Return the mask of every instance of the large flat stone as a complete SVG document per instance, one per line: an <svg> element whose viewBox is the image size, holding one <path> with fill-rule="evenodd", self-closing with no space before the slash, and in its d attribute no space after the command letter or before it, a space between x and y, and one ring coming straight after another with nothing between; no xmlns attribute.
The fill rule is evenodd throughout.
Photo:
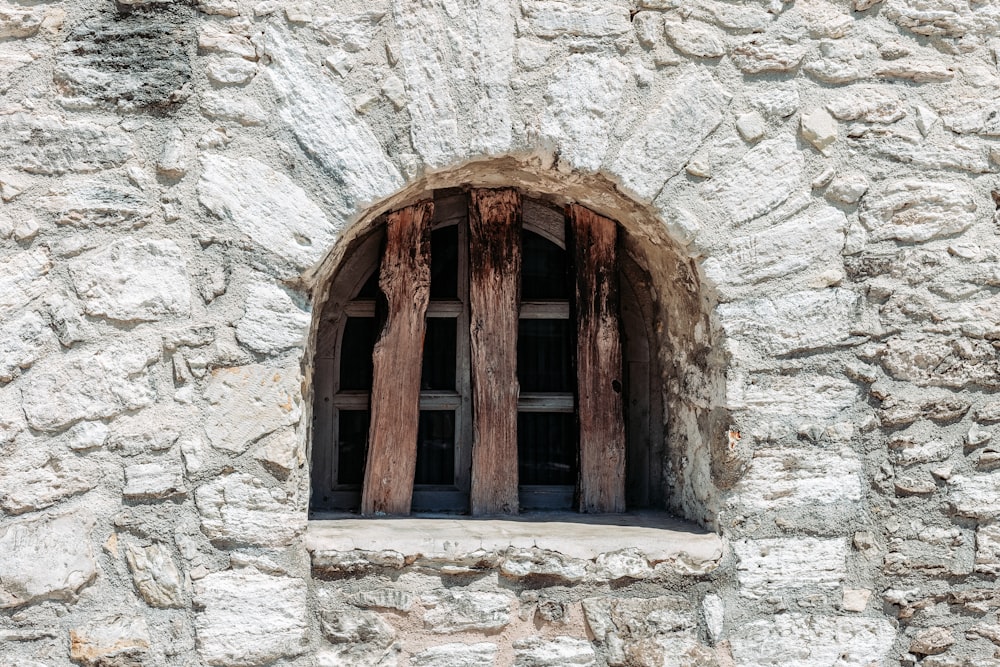
<svg viewBox="0 0 1000 667"><path fill-rule="evenodd" d="M597 667L597 656L590 642L585 639L566 636L560 636L549 639L538 637L532 637L513 641L514 655L514 667L566 667L570 666L589 667Z"/></svg>
<svg viewBox="0 0 1000 667"><path fill-rule="evenodd" d="M860 212L860 220L869 229L874 240L893 239L904 242L921 242L962 232L974 223L977 207L973 190L969 184L958 181L935 181L909 178L891 181L874 193L870 192L863 200Z"/></svg>
<svg viewBox="0 0 1000 667"><path fill-rule="evenodd" d="M630 30L629 5L622 0L577 0L573 1L559 0L522 0L521 4L522 12L536 36L550 39L565 36L590 37L611 37L623 34Z"/></svg>
<svg viewBox="0 0 1000 667"><path fill-rule="evenodd" d="M253 351L263 354L275 354L290 348L303 346L305 338L311 319L309 312L297 305L286 290L271 282L254 281L246 286L246 296L243 316L236 325L236 335L238 340Z"/></svg>
<svg viewBox="0 0 1000 667"><path fill-rule="evenodd" d="M7 382L20 375L21 371L30 367L44 352L49 343L54 339L54 334L38 312L30 311L0 324L0 383Z"/></svg>
<svg viewBox="0 0 1000 667"><path fill-rule="evenodd" d="M598 171L608 149L610 131L620 104L627 74L626 67L614 59L584 55L572 55L555 73L545 92L546 108L541 127L542 135L554 144L560 159L576 170Z"/></svg>
<svg viewBox="0 0 1000 667"><path fill-rule="evenodd" d="M300 270L313 267L333 245L337 237L337 230L324 213L294 181L253 158L234 158L206 153L202 158L203 171L198 186L199 202L217 216L230 223L260 247L284 259Z"/></svg>
<svg viewBox="0 0 1000 667"><path fill-rule="evenodd" d="M511 609L515 599L513 595L507 592L454 591L445 590L421 596L421 603L425 610L423 617L424 627L434 633L447 633L473 631L490 632L500 631L510 623Z"/></svg>
<svg viewBox="0 0 1000 667"><path fill-rule="evenodd" d="M102 667L113 665L141 664L148 654L151 644L151 640L146 620L143 616L120 614L114 616L92 620L84 625L72 628L69 633L70 643L70 657L74 662L91 667Z"/></svg>
<svg viewBox="0 0 1000 667"><path fill-rule="evenodd" d="M90 540L90 533L96 523L92 515L82 512L71 512L9 522L0 528L0 553L5 554L0 560L0 608L10 608L45 600L75 601L77 594L97 577L97 568Z"/></svg>
<svg viewBox="0 0 1000 667"><path fill-rule="evenodd" d="M19 514L41 510L67 498L87 492L98 484L98 467L85 459L72 455L52 456L47 458L36 453L29 457L8 458L0 467L0 507L9 514Z"/></svg>
<svg viewBox="0 0 1000 667"><path fill-rule="evenodd" d="M730 640L736 667L832 667L887 667L887 662L896 634L889 619L791 614L782 614L771 619L754 621L744 624L731 633Z"/></svg>
<svg viewBox="0 0 1000 667"><path fill-rule="evenodd" d="M117 166L125 162L132 154L132 144L127 135L114 125L108 127L84 121L65 121L56 116L15 114L9 116L0 116L0 164L8 164L28 172L49 175L59 175L71 172L90 172Z"/></svg>
<svg viewBox="0 0 1000 667"><path fill-rule="evenodd" d="M227 667L251 667L302 654L308 646L306 615L306 584L304 580L263 574L251 568L213 573L194 583L194 602L201 610L195 617L198 653L207 664Z"/></svg>
<svg viewBox="0 0 1000 667"><path fill-rule="evenodd" d="M846 576L846 563L847 547L845 539L820 539L805 537L755 540L739 540L733 543L733 548L739 560L737 571L741 595L753 598L766 598L776 595L802 596L818 590L829 593L839 588Z"/></svg>
<svg viewBox="0 0 1000 667"><path fill-rule="evenodd" d="M189 314L191 289L188 281L185 258L177 244L170 240L160 240L123 238L103 249L86 255L71 267L74 286L88 314L125 322L154 321L170 317L181 317Z"/></svg>
<svg viewBox="0 0 1000 667"><path fill-rule="evenodd" d="M730 94L718 84L710 74L697 70L680 76L672 85L658 105L625 143L610 165L611 172L620 180L626 191L643 201L652 201L668 179L680 172L705 139L722 121L722 113L731 98Z"/></svg>
<svg viewBox="0 0 1000 667"><path fill-rule="evenodd" d="M143 193L136 188L105 177L100 179L62 181L46 195L42 205L55 215L57 223L85 229L95 227L116 227L135 228L146 224L153 210L151 204Z"/></svg>
<svg viewBox="0 0 1000 667"><path fill-rule="evenodd" d="M273 60L266 70L281 100L281 117L302 145L326 171L346 184L349 197L359 208L384 198L402 187L403 181L398 169L389 161L384 149L368 125L358 117L351 102L326 71L312 64L301 46L282 28L272 27L267 30L267 51Z"/></svg>
<svg viewBox="0 0 1000 667"><path fill-rule="evenodd" d="M196 503L201 516L202 531L212 540L225 545L234 544L246 544L264 546L283 546L290 543L305 530L305 514L294 506L288 493L279 487L268 487L263 481L245 473L234 473L214 480L199 487L195 493Z"/></svg>
<svg viewBox="0 0 1000 667"><path fill-rule="evenodd" d="M483 667L493 665L499 649L496 644L487 642L469 643L453 643L443 644L426 649L410 657L410 666L415 667Z"/></svg>
<svg viewBox="0 0 1000 667"><path fill-rule="evenodd" d="M130 544L126 545L125 554L136 588L144 600L153 607L162 608L181 608L184 604L184 596L186 588L185 577L176 565L169 549L162 544L155 543L145 547Z"/></svg>
<svg viewBox="0 0 1000 667"><path fill-rule="evenodd" d="M257 440L281 427L296 424L301 416L300 378L298 369L255 365L217 369L213 371L205 392L205 397L211 405L205 421L205 431L212 445L219 449L239 454L243 453Z"/></svg>
<svg viewBox="0 0 1000 667"><path fill-rule="evenodd" d="M47 276L52 266L48 252L41 248L32 250L16 252L6 255L0 265L0 315L6 322L10 322L9 316L35 299L49 291L51 283Z"/></svg>
<svg viewBox="0 0 1000 667"><path fill-rule="evenodd" d="M988 474L966 475L957 475L949 480L948 493L948 498L956 513L965 516L988 520L995 519L1000 513L1000 470Z"/></svg>
<svg viewBox="0 0 1000 667"><path fill-rule="evenodd" d="M32 372L32 381L22 388L22 407L32 428L43 431L60 431L81 420L91 421L119 415L128 410L136 410L152 405L155 396L147 370L150 365L159 360L161 349L157 341L137 339L132 341L118 342L99 350L81 349L61 358L39 362Z"/></svg>
<svg viewBox="0 0 1000 667"><path fill-rule="evenodd" d="M950 37L961 37L969 33L985 35L1000 35L1000 7L990 2L950 2L946 0L887 0L883 15L897 25L919 35Z"/></svg>
<svg viewBox="0 0 1000 667"><path fill-rule="evenodd" d="M789 508L813 505L828 506L837 504L850 505L861 501L863 473L861 461L851 449L836 451L796 448L762 448L755 452L749 468L733 489L733 504L742 511L751 512L769 511L780 512Z"/></svg>
<svg viewBox="0 0 1000 667"><path fill-rule="evenodd" d="M854 406L859 396L857 387L847 379L806 373L784 376L749 375L738 373L731 373L727 387L727 408L736 411L744 411L758 418L771 419L791 418L796 419L830 420L849 407Z"/></svg>

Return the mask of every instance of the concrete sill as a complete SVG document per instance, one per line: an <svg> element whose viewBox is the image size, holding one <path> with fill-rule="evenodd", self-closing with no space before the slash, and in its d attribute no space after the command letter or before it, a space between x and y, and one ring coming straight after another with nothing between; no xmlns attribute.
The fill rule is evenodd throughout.
<svg viewBox="0 0 1000 667"><path fill-rule="evenodd" d="M582 580L655 579L678 575L701 575L716 570L724 554L724 542L718 535L659 512L640 512L621 515L584 515L569 513L530 514L501 519L446 516L437 517L423 516L378 519L336 518L332 515L318 515L307 524L306 546L311 555L314 574L329 576L343 576L380 568L422 567L448 574L461 574L496 569L504 576L519 578L534 576L577 582Z"/></svg>

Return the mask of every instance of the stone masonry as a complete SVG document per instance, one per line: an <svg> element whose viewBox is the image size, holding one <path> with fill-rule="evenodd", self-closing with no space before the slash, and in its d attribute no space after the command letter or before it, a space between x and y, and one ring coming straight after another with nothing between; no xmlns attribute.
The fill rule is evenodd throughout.
<svg viewBox="0 0 1000 667"><path fill-rule="evenodd" d="M0 0L0 666L393 666L1000 667L1000 0ZM668 509L712 548L661 553L623 528L606 525L609 546L479 535L470 547L411 538L405 527L308 521L312 353L327 284L350 246L386 211L414 202L438 187L511 186L557 205L575 201L618 221L647 269L666 402L663 490Z"/></svg>

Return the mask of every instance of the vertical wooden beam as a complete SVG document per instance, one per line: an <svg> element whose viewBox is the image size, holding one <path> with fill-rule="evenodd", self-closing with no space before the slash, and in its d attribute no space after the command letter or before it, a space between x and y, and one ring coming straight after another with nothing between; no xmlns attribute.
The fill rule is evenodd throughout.
<svg viewBox="0 0 1000 667"><path fill-rule="evenodd" d="M499 190L472 190L469 214L470 250L471 368L472 372L474 427L472 466L471 509L473 515L518 513L517 406L519 390L517 375L517 350L521 265L521 199L514 189Z"/></svg>
<svg viewBox="0 0 1000 667"><path fill-rule="evenodd" d="M387 301L387 319L374 348L370 431L362 500L362 514L409 514L415 473L419 415L419 399L423 346L426 329L425 315L429 300L430 270L430 225L434 203L427 201L388 214L385 249L380 270L379 286Z"/></svg>
<svg viewBox="0 0 1000 667"><path fill-rule="evenodd" d="M579 512L621 512L625 510L625 455L626 449L622 394L622 355L619 322L618 269L616 245L616 223L573 203L566 208L572 236L576 282L578 408L580 433Z"/></svg>

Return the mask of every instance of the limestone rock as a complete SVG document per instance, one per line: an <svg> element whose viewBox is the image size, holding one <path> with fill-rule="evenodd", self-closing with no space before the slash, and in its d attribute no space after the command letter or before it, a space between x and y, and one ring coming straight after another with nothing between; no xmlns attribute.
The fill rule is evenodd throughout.
<svg viewBox="0 0 1000 667"><path fill-rule="evenodd" d="M183 102L188 95L187 85L191 77L191 67L187 53L187 45L194 38L184 23L166 20L163 15L132 14L92 18L76 26L68 35L59 49L54 76L56 84L64 95L130 110L144 108L164 108Z"/></svg>
<svg viewBox="0 0 1000 667"><path fill-rule="evenodd" d="M411 667L482 667L494 664L498 650L497 645L489 642L479 642L473 644L457 643L442 644L422 651L412 656L410 660Z"/></svg>
<svg viewBox="0 0 1000 667"><path fill-rule="evenodd" d="M1000 362L992 345L985 341L966 338L950 338L928 335L896 336L890 338L879 348L878 357L884 368L895 378L912 382L920 386L940 386L958 388L969 386L981 386L994 389L1000 388Z"/></svg>
<svg viewBox="0 0 1000 667"><path fill-rule="evenodd" d="M596 642L606 647L611 654L620 653L624 659L624 651L644 640L678 634L688 635L697 628L696 613L690 602L684 597L676 595L665 595L649 598L628 598L600 597L583 599L582 605L585 621ZM618 665L625 660L617 660Z"/></svg>
<svg viewBox="0 0 1000 667"><path fill-rule="evenodd" d="M1000 511L1000 471L969 476L957 475L949 479L949 500L957 513L964 516L988 520L995 519Z"/></svg>
<svg viewBox="0 0 1000 667"><path fill-rule="evenodd" d="M22 370L29 368L43 354L47 344L55 338L39 313L33 311L29 311L0 325L0 383L9 382L20 374Z"/></svg>
<svg viewBox="0 0 1000 667"><path fill-rule="evenodd" d="M551 577L569 582L577 582L583 580L586 575L585 563L579 560L569 558L558 553L536 549L525 549L521 550L511 549L506 555L501 565L501 572L506 576L514 578L521 578L534 576Z"/></svg>
<svg viewBox="0 0 1000 667"><path fill-rule="evenodd" d="M265 123L267 116L262 107L254 100L247 98L241 98L221 93L209 92L204 95L200 102L200 110L208 119L233 121L245 126L256 126Z"/></svg>
<svg viewBox="0 0 1000 667"><path fill-rule="evenodd" d="M954 78L955 73L952 68L934 59L924 58L911 58L891 62L883 65L875 71L875 75L887 79L910 81L914 83L935 83L948 81Z"/></svg>
<svg viewBox="0 0 1000 667"><path fill-rule="evenodd" d="M997 170L984 145L971 141L967 138L960 138L950 142L925 142L915 143L908 137L890 137L880 140L876 137L861 140L860 145L896 161L926 169L952 169L970 172L974 174L989 173Z"/></svg>
<svg viewBox="0 0 1000 667"><path fill-rule="evenodd" d="M256 61L258 56L256 48L247 37L226 30L220 23L206 23L202 28L198 37L198 51L204 53L217 53L236 56L252 61Z"/></svg>
<svg viewBox="0 0 1000 667"><path fill-rule="evenodd" d="M861 204L860 219L876 240L895 239L904 242L918 242L955 234L962 232L974 223L977 207L973 191L967 183L956 181L934 181L909 178L890 181L876 193L869 193Z"/></svg>
<svg viewBox="0 0 1000 667"><path fill-rule="evenodd" d="M750 104L768 116L780 118L785 118L792 115L800 108L800 98L797 86L793 80L786 82L768 82L767 86L757 91L750 98Z"/></svg>
<svg viewBox="0 0 1000 667"><path fill-rule="evenodd" d="M740 667L772 667L776 665L836 665L840 667L866 667L886 661L895 639L895 632L888 619L792 614L780 614L768 620L752 621L741 626L729 635L733 656Z"/></svg>
<svg viewBox="0 0 1000 667"><path fill-rule="evenodd" d="M1000 523L993 522L991 523L982 523L977 527L976 537L975 571L989 575L1000 575Z"/></svg>
<svg viewBox="0 0 1000 667"><path fill-rule="evenodd" d="M766 598L776 595L800 596L816 590L831 591L839 588L846 576L846 563L847 547L845 539L820 539L804 537L751 540L745 539L734 542L733 547L739 560L737 571L741 595L752 598Z"/></svg>
<svg viewBox="0 0 1000 667"><path fill-rule="evenodd" d="M183 132L178 128L173 128L170 132L157 161L156 168L158 173L169 178L182 178L188 170L188 157L184 142Z"/></svg>
<svg viewBox="0 0 1000 667"><path fill-rule="evenodd" d="M31 173L50 175L60 175L70 172L91 172L120 165L132 155L132 145L126 134L115 126L107 127L84 121L64 121L54 116L14 114L0 117L0 164L6 163Z"/></svg>
<svg viewBox="0 0 1000 667"><path fill-rule="evenodd" d="M207 153L202 158L203 171L198 186L199 202L215 215L229 222L264 250L272 252L301 270L312 266L325 255L336 239L337 231L320 208L290 179L253 158L236 159Z"/></svg>
<svg viewBox="0 0 1000 667"><path fill-rule="evenodd" d="M144 339L116 343L95 351L84 349L32 371L32 382L22 388L22 406L32 428L43 431L59 431L81 420L91 421L119 415L126 411L144 408L152 404L155 396L146 367L159 360L160 349Z"/></svg>
<svg viewBox="0 0 1000 667"><path fill-rule="evenodd" d="M104 249L84 256L71 269L75 289L88 314L120 321L154 321L173 316L187 316L190 311L190 291L184 258L179 247L171 240L144 240L126 238L115 242Z"/></svg>
<svg viewBox="0 0 1000 667"><path fill-rule="evenodd" d="M277 478L283 480L295 469L305 464L305 454L300 444L298 435L293 429L285 428L262 438L254 452L254 458L262 463Z"/></svg>
<svg viewBox="0 0 1000 667"><path fill-rule="evenodd" d="M213 541L223 544L246 544L264 546L283 546L289 544L305 530L305 515L293 506L287 493L280 488L266 486L263 481L245 473L234 473L216 479L201 486L195 492L196 503L201 516L202 531Z"/></svg>
<svg viewBox="0 0 1000 667"><path fill-rule="evenodd" d="M136 588L145 601L153 607L164 608L181 608L184 604L185 579L176 565L168 548L161 544L155 544L145 547L129 544L126 548L126 557Z"/></svg>
<svg viewBox="0 0 1000 667"><path fill-rule="evenodd" d="M627 33L630 29L630 19L628 5L620 0L605 2L598 0L584 0L571 3L555 0L523 0L522 11L533 31L538 37L551 38L566 36L597 37L611 37Z"/></svg>
<svg viewBox="0 0 1000 667"><path fill-rule="evenodd" d="M820 152L825 152L836 141L838 125L831 115L824 109L820 108L808 113L804 113L801 117L801 127L802 137L816 147Z"/></svg>
<svg viewBox="0 0 1000 667"><path fill-rule="evenodd" d="M13 6L5 3L0 6L0 39L7 38L20 38L31 37L37 33L45 17L44 10L40 7L29 7Z"/></svg>
<svg viewBox="0 0 1000 667"><path fill-rule="evenodd" d="M769 377L763 375L749 376L735 372L730 378L727 387L727 406L730 410L749 411L760 418L775 419L797 417L818 420L830 420L854 404L858 397L858 390L848 379L837 377L830 377L808 373L801 373L797 375Z"/></svg>
<svg viewBox="0 0 1000 667"><path fill-rule="evenodd" d="M919 631L910 643L909 652L919 655L934 655L942 653L956 642L950 630L942 627L932 627Z"/></svg>
<svg viewBox="0 0 1000 667"><path fill-rule="evenodd" d="M94 581L97 575L97 568L90 541L90 533L96 523L92 515L82 512L70 512L8 522L0 528L0 553L6 554L0 561L0 608L6 609L48 599L74 601L79 592Z"/></svg>
<svg viewBox="0 0 1000 667"><path fill-rule="evenodd" d="M218 369L213 372L204 396L213 407L205 423L205 431L213 447L238 454L245 452L255 441L283 426L288 426L298 422L301 414L298 368L284 368L258 365Z"/></svg>
<svg viewBox="0 0 1000 667"><path fill-rule="evenodd" d="M398 611L409 612L416 600L416 595L407 591L387 588L360 591L348 597L348 602L355 606L367 609L372 608L393 609Z"/></svg>
<svg viewBox="0 0 1000 667"><path fill-rule="evenodd" d="M308 645L307 625L303 612L306 608L306 581L299 579L268 575L249 569L212 573L194 583L194 602L201 610L195 617L198 651L204 661L211 665L250 667L303 653Z"/></svg>
<svg viewBox="0 0 1000 667"><path fill-rule="evenodd" d="M919 35L951 37L960 37L968 33L988 35L997 35L1000 31L1000 8L989 2L984 3L950 2L939 0L924 1L918 0L887 0L883 14L897 25Z"/></svg>
<svg viewBox="0 0 1000 667"><path fill-rule="evenodd" d="M497 631L507 626L510 622L510 613L514 597L508 593L450 590L446 589L422 596L420 601L426 610L423 617L424 627L435 633L446 633L466 631Z"/></svg>
<svg viewBox="0 0 1000 667"><path fill-rule="evenodd" d="M825 506L857 503L862 497L863 468L860 459L850 450L833 451L769 448L763 448L755 452L749 469L734 488L734 499L738 507L746 511L782 511L788 508L815 505Z"/></svg>
<svg viewBox="0 0 1000 667"><path fill-rule="evenodd" d="M6 513L17 514L41 510L67 498L87 492L98 483L98 474L94 465L76 456L61 456L53 455L46 458L42 451L18 460L9 460L0 469L0 505Z"/></svg>
<svg viewBox="0 0 1000 667"><path fill-rule="evenodd" d="M698 58L717 58L725 55L726 51L725 33L715 27L697 20L673 21L668 20L665 25L665 34L669 42L681 53Z"/></svg>
<svg viewBox="0 0 1000 667"><path fill-rule="evenodd" d="M320 627L324 637L333 644L352 644L363 643L382 648L388 647L396 639L396 633L392 626L380 617L378 613L359 610L352 607L345 606L332 608L321 609L319 613Z"/></svg>
<svg viewBox="0 0 1000 667"><path fill-rule="evenodd" d="M739 69L745 74L759 74L769 72L787 72L793 70L799 66L805 54L805 49L801 44L778 39L772 39L760 37L752 37L732 48L731 57Z"/></svg>
<svg viewBox="0 0 1000 667"><path fill-rule="evenodd" d="M825 195L828 200L834 201L846 204L854 204L868 191L869 183L866 177L862 174L858 172L852 172L841 175L837 175L827 188Z"/></svg>
<svg viewBox="0 0 1000 667"><path fill-rule="evenodd" d="M146 224L152 212L151 205L142 192L135 188L117 183L107 178L96 180L74 181L65 181L49 191L42 205L55 214L57 224L86 229L94 227L114 227L137 228Z"/></svg>
<svg viewBox="0 0 1000 667"><path fill-rule="evenodd" d="M126 499L134 501L142 501L157 500L186 495L182 471L179 462L172 465L166 465L159 463L153 463L130 465L125 468L125 477L126 483L122 493Z"/></svg>
<svg viewBox="0 0 1000 667"><path fill-rule="evenodd" d="M257 74L257 65L242 58L228 57L208 63L206 70L207 76L214 83L221 85L242 85L248 83Z"/></svg>
<svg viewBox="0 0 1000 667"><path fill-rule="evenodd" d="M377 33L377 26L386 15L385 11L375 10L361 13L343 14L337 14L317 19L314 24L322 33L325 39L331 46L341 48L348 53L356 53L367 49Z"/></svg>
<svg viewBox="0 0 1000 667"><path fill-rule="evenodd" d="M403 183L399 171L388 159L384 150L369 127L358 118L349 99L324 72L312 66L301 48L282 29L269 29L267 33L267 50L273 61L266 70L282 101L280 115L302 145L329 173L334 174L346 184L355 203L360 206L376 201L400 189Z"/></svg>
<svg viewBox="0 0 1000 667"><path fill-rule="evenodd" d="M860 87L840 92L827 103L826 108L837 120L850 121L856 120L868 123L890 124L898 121L905 117L906 113L905 103L898 95L884 88L868 87Z"/></svg>
<svg viewBox="0 0 1000 667"><path fill-rule="evenodd" d="M572 55L555 74L545 93L546 111L541 128L542 134L556 144L560 161L564 160L575 169L595 171L600 168L608 147L610 129L621 100L624 84L627 77L626 68L615 60L582 55Z"/></svg>
<svg viewBox="0 0 1000 667"><path fill-rule="evenodd" d="M560 636L552 639L545 639L537 637L517 640L513 643L515 657L514 662L515 667L554 667L577 666L592 667L597 665L595 651L588 640L564 636Z"/></svg>
<svg viewBox="0 0 1000 667"><path fill-rule="evenodd" d="M102 446L107 439L109 431L109 427L101 422L79 422L65 432L65 441L68 448L75 451L84 451L98 448Z"/></svg>
<svg viewBox="0 0 1000 667"><path fill-rule="evenodd" d="M709 134L718 126L722 119L721 109L727 105L731 97L709 74L699 71L684 75L676 81L657 106L623 146L611 165L612 172L620 179L627 190L646 202L654 199L667 180L679 172Z"/></svg>
<svg viewBox="0 0 1000 667"><path fill-rule="evenodd" d="M48 253L43 248L12 253L6 256L0 264L0 315L6 322L13 313L48 291L51 284L47 275L52 266Z"/></svg>
<svg viewBox="0 0 1000 667"><path fill-rule="evenodd" d="M121 614L96 620L70 630L70 657L73 661L89 667L103 667L107 665L121 665L141 663L148 653L151 641L145 617Z"/></svg>
<svg viewBox="0 0 1000 667"><path fill-rule="evenodd" d="M993 137L1000 136L1000 98L991 98L965 97L948 101L940 110L940 117L945 127L954 132L961 134L974 134Z"/></svg>
<svg viewBox="0 0 1000 667"><path fill-rule="evenodd" d="M804 159L792 135L782 135L761 142L752 148L737 161L702 186L705 197L725 216L735 224L742 224L769 212L785 201L802 185L801 176L804 170Z"/></svg>
<svg viewBox="0 0 1000 667"><path fill-rule="evenodd" d="M766 127L763 116L758 112L754 111L741 115L736 122L736 127L741 136L745 141L753 143L762 138L766 132Z"/></svg>
<svg viewBox="0 0 1000 667"><path fill-rule="evenodd" d="M285 290L270 282L255 281L247 285L247 293L243 316L236 325L236 335L238 340L253 351L263 354L276 354L287 349L304 345L304 338L311 321L310 315L296 304Z"/></svg>

